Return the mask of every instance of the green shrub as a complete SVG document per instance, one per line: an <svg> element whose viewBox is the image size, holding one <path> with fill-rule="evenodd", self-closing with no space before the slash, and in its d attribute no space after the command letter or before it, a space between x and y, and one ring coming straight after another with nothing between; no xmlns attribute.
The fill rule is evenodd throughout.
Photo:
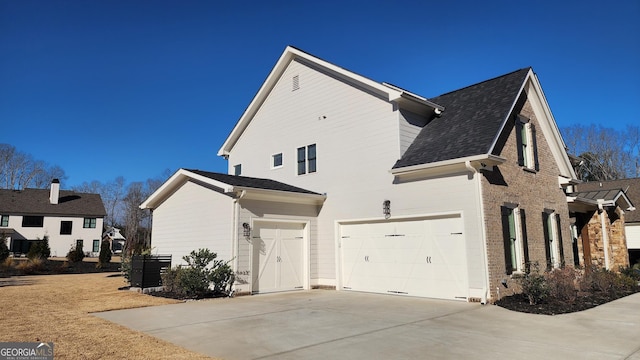
<svg viewBox="0 0 640 360"><path fill-rule="evenodd" d="M168 270L162 275L163 287L165 291L171 292L190 297L202 297L208 294L228 294L232 285L235 280L235 275L227 262L220 260L216 260L217 254L209 251L208 249L200 249L197 251L193 251L182 259L187 263L187 266L178 266Z"/></svg>
<svg viewBox="0 0 640 360"><path fill-rule="evenodd" d="M620 269L620 273L624 275L629 277L637 282L640 281L640 264L636 264L632 267L621 267Z"/></svg>
<svg viewBox="0 0 640 360"><path fill-rule="evenodd" d="M10 252L7 246L7 241L5 236L4 233L0 233L0 263L4 263L4 262L9 256Z"/></svg>
<svg viewBox="0 0 640 360"><path fill-rule="evenodd" d="M533 270L524 274L519 280L522 290L523 295L528 298L530 305L535 305L543 302L547 299L549 292L545 276L539 273L539 264L532 264Z"/></svg>
<svg viewBox="0 0 640 360"><path fill-rule="evenodd" d="M77 244L74 249L73 247L72 247L67 254L67 259L72 263L79 262L83 260L85 256L83 250L83 248L81 244Z"/></svg>
<svg viewBox="0 0 640 360"><path fill-rule="evenodd" d="M99 256L99 260L98 264L102 265L107 264L111 262L112 254L109 241L107 240L103 240L101 244Z"/></svg>
<svg viewBox="0 0 640 360"><path fill-rule="evenodd" d="M39 240L33 243L28 252L27 257L30 259L34 259L38 258L43 259L47 259L50 255L50 249L49 245L48 236L44 236L44 240Z"/></svg>
<svg viewBox="0 0 640 360"><path fill-rule="evenodd" d="M219 293L230 294L232 285L235 281L235 275L231 267L228 262L221 262L215 264L210 275L209 279L213 284L215 293Z"/></svg>

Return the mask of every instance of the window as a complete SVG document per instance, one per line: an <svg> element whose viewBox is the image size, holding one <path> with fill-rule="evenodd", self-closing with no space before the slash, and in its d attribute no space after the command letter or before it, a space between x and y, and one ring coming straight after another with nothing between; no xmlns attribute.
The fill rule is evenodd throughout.
<svg viewBox="0 0 640 360"><path fill-rule="evenodd" d="M272 155L272 168L277 168L282 167L283 163L283 157L282 153L280 153Z"/></svg>
<svg viewBox="0 0 640 360"><path fill-rule="evenodd" d="M22 227L43 227L44 216L24 216L22 222Z"/></svg>
<svg viewBox="0 0 640 360"><path fill-rule="evenodd" d="M0 215L0 227L8 227L9 219L9 215Z"/></svg>
<svg viewBox="0 0 640 360"><path fill-rule="evenodd" d="M99 252L100 250L100 240L93 240L93 250L91 251L95 252Z"/></svg>
<svg viewBox="0 0 640 360"><path fill-rule="evenodd" d="M297 149L297 161L298 165L297 170L298 175L309 173L315 173L317 168L316 163L316 144L312 144L305 147L301 147Z"/></svg>
<svg viewBox="0 0 640 360"><path fill-rule="evenodd" d="M523 117L518 117L516 120L516 124L518 155L518 164L528 169L539 171L539 166L537 150L536 136L536 132L534 124L530 120Z"/></svg>
<svg viewBox="0 0 640 360"><path fill-rule="evenodd" d="M76 239L76 248L80 247L78 248L82 249L83 247L83 241L82 239L78 239L77 241Z"/></svg>
<svg viewBox="0 0 640 360"><path fill-rule="evenodd" d="M553 210L545 209L542 213L542 218L545 243L545 252L547 264L547 269L558 268L564 265L564 256L561 232L561 223L560 216Z"/></svg>
<svg viewBox="0 0 640 360"><path fill-rule="evenodd" d="M242 169L242 168L241 164L238 164L234 166L234 175L237 176L241 175Z"/></svg>
<svg viewBox="0 0 640 360"><path fill-rule="evenodd" d="M505 258L506 273L511 274L514 272L521 272L526 271L529 262L528 255L528 251L525 210L512 205L501 207L501 214L503 231Z"/></svg>
<svg viewBox="0 0 640 360"><path fill-rule="evenodd" d="M96 218L84 218L84 221L83 228L96 228Z"/></svg>
<svg viewBox="0 0 640 360"><path fill-rule="evenodd" d="M72 221L61 221L60 234L63 235L71 235L72 233Z"/></svg>

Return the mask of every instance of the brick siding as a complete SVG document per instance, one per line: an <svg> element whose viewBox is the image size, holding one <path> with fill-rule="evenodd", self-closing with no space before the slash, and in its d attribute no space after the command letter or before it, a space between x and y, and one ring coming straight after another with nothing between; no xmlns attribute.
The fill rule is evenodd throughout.
<svg viewBox="0 0 640 360"><path fill-rule="evenodd" d="M505 163L495 167L493 171L483 171L482 185L488 260L488 271L491 301L520 291L512 275L507 275L501 213L501 207L508 203L516 204L525 211L529 260L533 263L538 262L542 271L546 268L546 258L542 214L545 209L553 209L561 221L562 244L565 264L573 265L573 256L568 207L565 194L559 185L558 178L560 171L529 101L523 96L515 113L530 119L536 129L537 150L539 162L539 171L528 170L519 165L515 122L517 116L512 116L505 127L504 132L496 147L496 154L506 159Z"/></svg>

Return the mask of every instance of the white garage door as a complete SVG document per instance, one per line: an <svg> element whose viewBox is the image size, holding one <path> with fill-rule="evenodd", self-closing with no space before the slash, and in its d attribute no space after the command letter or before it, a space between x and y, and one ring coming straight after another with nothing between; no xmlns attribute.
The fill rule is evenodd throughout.
<svg viewBox="0 0 640 360"><path fill-rule="evenodd" d="M462 221L460 217L449 217L418 220L341 225L342 289L350 290L449 299L467 300L467 277L466 254Z"/></svg>
<svg viewBox="0 0 640 360"><path fill-rule="evenodd" d="M303 258L304 246L304 225L296 223L255 222L252 239L253 247L253 291L261 293L302 289L304 284L304 262Z"/></svg>

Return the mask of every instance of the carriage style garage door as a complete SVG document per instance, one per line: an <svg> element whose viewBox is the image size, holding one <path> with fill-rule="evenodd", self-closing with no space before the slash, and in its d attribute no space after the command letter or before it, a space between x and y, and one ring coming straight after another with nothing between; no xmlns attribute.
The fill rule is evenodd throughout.
<svg viewBox="0 0 640 360"><path fill-rule="evenodd" d="M252 239L253 247L253 291L261 293L302 289L304 284L304 262L303 258L304 244L304 225L297 223L265 222L255 222Z"/></svg>
<svg viewBox="0 0 640 360"><path fill-rule="evenodd" d="M449 299L467 300L467 276L466 255L462 221L460 217L429 218L428 219L371 223L344 224L340 226L342 273L342 289L349 290Z"/></svg>

